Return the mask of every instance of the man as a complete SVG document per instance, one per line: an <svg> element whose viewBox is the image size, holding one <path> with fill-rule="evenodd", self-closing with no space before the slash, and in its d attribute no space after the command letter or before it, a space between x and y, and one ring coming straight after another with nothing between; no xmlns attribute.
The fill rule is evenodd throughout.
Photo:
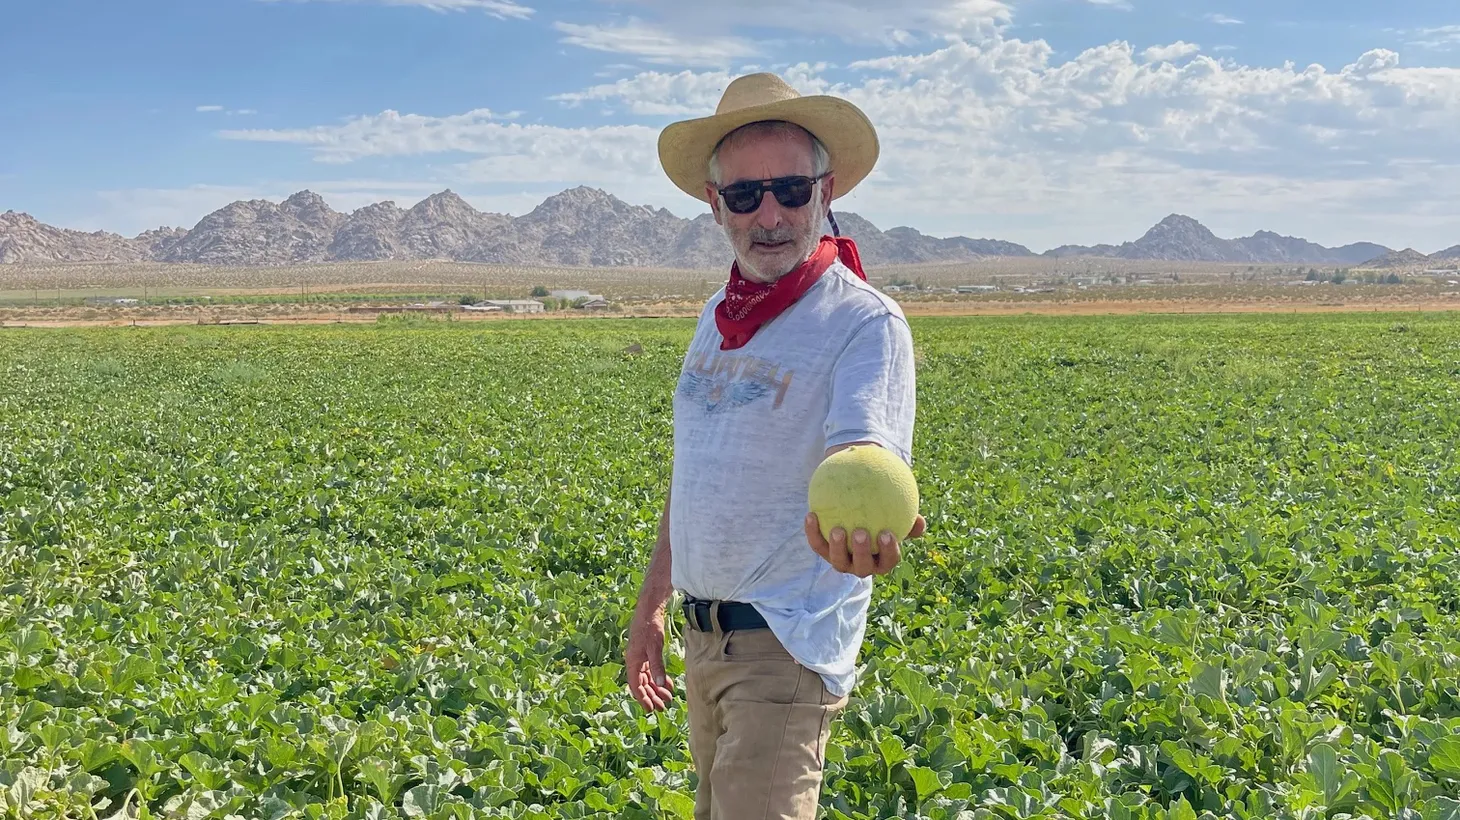
<svg viewBox="0 0 1460 820"><path fill-rule="evenodd" d="M867 177L878 155L878 137L864 114L846 101L826 96L802 97L773 74L753 74L730 83L714 116L673 124L660 135L660 161L677 187L707 202L736 252L728 283L706 303L685 358L675 395L673 476L657 541L634 613L625 657L631 694L648 710L663 710L674 694L664 670L666 604L676 589L684 594L685 680L692 758L699 780L695 812L697 819L812 818L816 813L831 719L848 703L874 576L892 571L901 558L900 541L921 536L926 524L920 515L910 533L833 532L828 544L806 503L810 477L825 455L858 442L886 447L910 463L915 403L913 348L909 328L897 304L867 284L852 240L820 232L832 202ZM883 537L874 556L870 538Z"/></svg>

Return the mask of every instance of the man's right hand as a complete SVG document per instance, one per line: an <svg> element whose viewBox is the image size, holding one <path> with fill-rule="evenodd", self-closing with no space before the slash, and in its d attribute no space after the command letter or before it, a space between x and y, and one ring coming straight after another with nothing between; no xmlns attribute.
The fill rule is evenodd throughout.
<svg viewBox="0 0 1460 820"><path fill-rule="evenodd" d="M664 662L665 630L664 609L660 608L647 615L636 613L630 625L625 663L630 693L647 711L664 711L672 698L673 682L665 673Z"/></svg>

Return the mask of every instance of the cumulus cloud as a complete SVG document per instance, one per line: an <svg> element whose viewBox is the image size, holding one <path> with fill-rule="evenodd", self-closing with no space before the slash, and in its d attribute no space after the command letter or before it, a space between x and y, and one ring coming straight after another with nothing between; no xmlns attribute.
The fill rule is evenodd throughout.
<svg viewBox="0 0 1460 820"><path fill-rule="evenodd" d="M1143 58L1148 62L1175 62L1200 53L1201 49L1199 45L1179 41L1168 46L1153 46L1142 52Z"/></svg>
<svg viewBox="0 0 1460 820"><path fill-rule="evenodd" d="M195 110L198 112L219 112L224 110L224 107L220 105L198 105Z"/></svg>
<svg viewBox="0 0 1460 820"><path fill-rule="evenodd" d="M1208 13L1202 18L1208 21L1220 25L1243 25L1245 21L1220 13Z"/></svg>
<svg viewBox="0 0 1460 820"><path fill-rule="evenodd" d="M417 7L437 12L450 12L479 11L500 19L528 19L535 13L534 9L519 4L510 0L290 0L294 2L315 2L364 3L380 5ZM264 2L283 2L286 0L260 0Z"/></svg>
<svg viewBox="0 0 1460 820"><path fill-rule="evenodd" d="M1317 65L1254 66L1213 59L1184 42L1138 50L1126 42L1107 43L1060 61L1048 43L995 35L956 40L923 52L860 61L841 68L820 64L777 69L803 93L832 93L856 101L877 125L884 146L878 168L844 204L884 225L911 224L930 232L1002 235L1038 247L1065 242L1114 241L1178 208L1219 229L1309 231L1309 238L1334 244L1362 239L1423 246L1439 230L1460 174L1451 146L1460 122L1460 69L1404 67L1395 52L1377 48L1334 70ZM696 207L677 195L659 171L655 149L658 130L668 119L710 113L731 76L727 71L649 71L554 97L564 107L592 104L646 120L644 124L575 128L512 124L485 110L438 118L388 112L312 128L224 132L230 138L304 145L324 162L345 162L372 156L464 153L454 172L469 180L602 185L633 201L661 204L683 213Z"/></svg>
<svg viewBox="0 0 1460 820"><path fill-rule="evenodd" d="M1135 7L1127 0L1087 0L1090 4L1103 7L1112 8L1125 11L1132 11Z"/></svg>
<svg viewBox="0 0 1460 820"><path fill-rule="evenodd" d="M565 35L561 42L598 51L637 56L649 62L689 66L724 66L735 60L759 55L759 49L747 40L731 36L684 36L656 26L635 21L622 25L586 25L558 22L553 26Z"/></svg>
<svg viewBox="0 0 1460 820"><path fill-rule="evenodd" d="M721 93L733 78L728 72L699 72L686 70L675 73L646 72L611 83L595 86L576 92L568 92L550 96L550 100L576 107L583 103L611 101L623 104L634 114L649 116L697 116L713 110Z"/></svg>

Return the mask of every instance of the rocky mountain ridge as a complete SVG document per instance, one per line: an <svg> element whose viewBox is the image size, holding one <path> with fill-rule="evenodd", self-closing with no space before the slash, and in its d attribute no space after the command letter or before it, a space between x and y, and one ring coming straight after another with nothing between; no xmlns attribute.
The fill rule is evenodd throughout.
<svg viewBox="0 0 1460 820"><path fill-rule="evenodd" d="M1328 248L1299 238L1283 236L1270 231L1259 231L1250 236L1233 239L1221 239L1196 220L1183 214L1171 214L1138 239L1118 246L1100 245L1091 247L1066 245L1047 251L1045 255L1058 257L1095 256L1126 259L1188 261L1211 261L1235 263L1293 263L1347 265L1360 265L1388 253L1388 248L1372 243L1356 243L1336 248Z"/></svg>
<svg viewBox="0 0 1460 820"><path fill-rule="evenodd" d="M688 220L663 209L631 204L599 189L579 186L553 195L523 216L480 212L450 189L431 195L405 210L392 201L377 202L346 214L333 210L319 194L303 190L278 203L262 199L235 201L203 217L193 228L163 227L129 238L106 232L84 232L52 227L14 210L0 214L0 262L160 262L236 266L261 266L321 262L437 259L532 266L643 267L715 269L727 266L733 257L727 239L708 213ZM1237 239L1221 239L1192 217L1173 213L1134 241L1119 245L1063 246L1039 254L1048 257L1094 256L1128 259L1272 264L1281 263L1365 266L1380 264L1420 266L1460 260L1460 244L1429 258L1412 250L1398 258L1385 246L1361 242L1333 249L1265 230ZM841 232L856 239L866 265L969 261L990 257L1035 257L1024 245L992 239L938 238L904 226L884 231L853 212L834 211Z"/></svg>

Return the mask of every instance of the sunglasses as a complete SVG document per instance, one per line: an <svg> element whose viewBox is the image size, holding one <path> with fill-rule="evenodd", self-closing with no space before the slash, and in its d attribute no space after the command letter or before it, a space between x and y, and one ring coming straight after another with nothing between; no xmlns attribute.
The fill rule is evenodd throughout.
<svg viewBox="0 0 1460 820"><path fill-rule="evenodd" d="M766 190L770 191L781 206L787 208L799 208L805 206L811 199L814 183L830 174L825 173L816 177L800 175L781 177L763 180L753 180L737 182L717 190L727 207L734 214L745 214L753 212L759 208Z"/></svg>

